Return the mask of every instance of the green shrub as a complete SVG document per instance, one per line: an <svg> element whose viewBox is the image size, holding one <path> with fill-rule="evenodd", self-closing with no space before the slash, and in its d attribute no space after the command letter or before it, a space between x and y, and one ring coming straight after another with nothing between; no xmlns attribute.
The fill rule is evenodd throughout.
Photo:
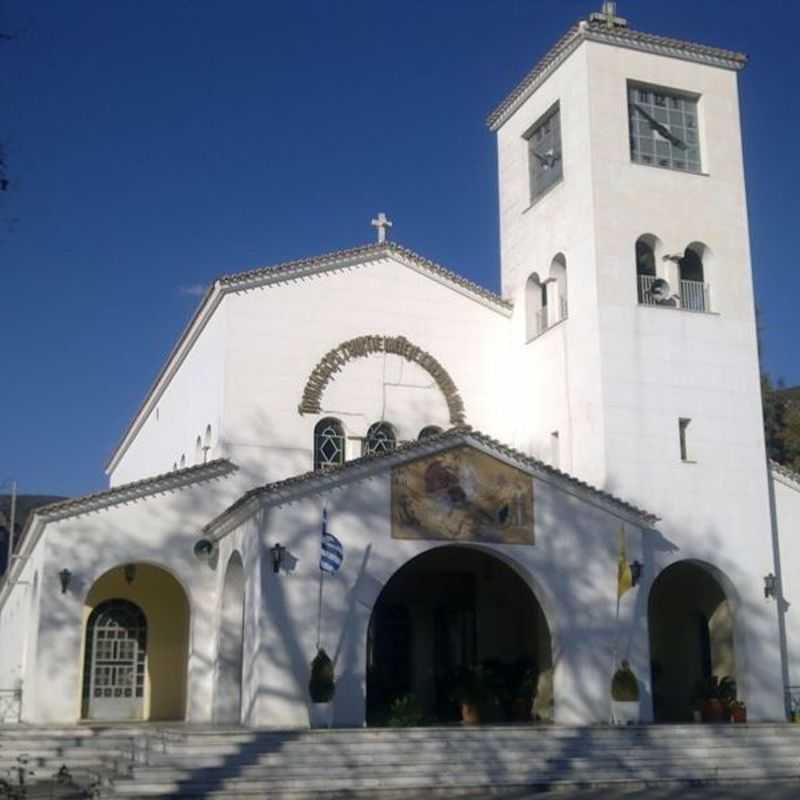
<svg viewBox="0 0 800 800"><path fill-rule="evenodd" d="M424 724L425 720L424 714L421 707L413 695L408 695L395 699L391 705L387 724L391 727L415 727Z"/></svg>

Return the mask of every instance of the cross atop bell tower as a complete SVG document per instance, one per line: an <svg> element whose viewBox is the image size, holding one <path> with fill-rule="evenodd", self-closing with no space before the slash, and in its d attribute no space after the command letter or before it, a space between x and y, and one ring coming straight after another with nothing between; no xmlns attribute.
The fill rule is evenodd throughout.
<svg viewBox="0 0 800 800"><path fill-rule="evenodd" d="M601 12L596 12L590 15L590 22L598 22L604 24L609 28L623 27L627 27L627 20L623 18L616 16L616 9L617 3L612 0L604 0Z"/></svg>

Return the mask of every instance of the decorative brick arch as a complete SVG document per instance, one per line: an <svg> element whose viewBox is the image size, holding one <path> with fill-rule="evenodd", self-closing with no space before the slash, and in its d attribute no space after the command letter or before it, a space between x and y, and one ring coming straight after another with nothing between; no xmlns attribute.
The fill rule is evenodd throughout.
<svg viewBox="0 0 800 800"><path fill-rule="evenodd" d="M367 335L348 340L328 352L319 362L312 372L305 386L298 410L301 415L321 413L321 403L322 395L335 373L340 372L350 361L377 353L387 353L397 355L421 367L428 372L446 399L450 416L450 422L453 426L465 424L465 414L463 401L454 382L446 370L433 356L410 342L404 336L391 336Z"/></svg>

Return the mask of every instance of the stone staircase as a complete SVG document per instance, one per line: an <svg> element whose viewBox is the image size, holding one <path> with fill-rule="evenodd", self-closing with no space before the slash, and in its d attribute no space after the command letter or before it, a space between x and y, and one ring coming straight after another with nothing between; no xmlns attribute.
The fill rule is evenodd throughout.
<svg viewBox="0 0 800 800"><path fill-rule="evenodd" d="M113 727L68 726L61 727L14 725L0 727L0 787L5 781L16 787L19 783L19 768L24 769L26 784L38 784L52 780L65 766L75 782L86 787L102 782L110 783L110 776L128 774L134 760L137 744L144 731L143 726Z"/></svg>
<svg viewBox="0 0 800 800"><path fill-rule="evenodd" d="M523 787L550 787L669 782L784 780L797 781L800 795L800 725L723 725L617 727L514 727L382 729L280 732L164 729L149 737L129 776L115 779L107 792L108 797L267 798L271 800L297 800L351 797L375 798L481 796L519 791Z"/></svg>
<svg viewBox="0 0 800 800"><path fill-rule="evenodd" d="M106 798L268 798L272 800L331 800L337 798L483 797L516 793L525 788L558 788L572 786L768 780L796 782L800 797L800 727L786 724L699 725L608 727L520 726L291 731L203 728L175 725L43 728L26 727L0 728L0 777L17 765L17 757L25 754L37 781L52 777L64 764L83 786L101 781L100 794Z"/></svg>

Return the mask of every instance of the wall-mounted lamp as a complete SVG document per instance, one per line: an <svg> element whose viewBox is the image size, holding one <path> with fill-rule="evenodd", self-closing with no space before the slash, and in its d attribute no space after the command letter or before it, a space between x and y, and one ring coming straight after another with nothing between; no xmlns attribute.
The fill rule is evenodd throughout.
<svg viewBox="0 0 800 800"><path fill-rule="evenodd" d="M64 567L58 574L60 582L62 594L66 593L69 587L72 578L72 574L70 570Z"/></svg>
<svg viewBox="0 0 800 800"><path fill-rule="evenodd" d="M273 566L273 572L278 574L282 565L286 548L279 543L276 543L271 549L272 562Z"/></svg>
<svg viewBox="0 0 800 800"><path fill-rule="evenodd" d="M643 565L637 559L629 564L630 571L631 575L631 583L633 587L637 586L640 581L641 576L643 568Z"/></svg>
<svg viewBox="0 0 800 800"><path fill-rule="evenodd" d="M137 569L135 564L128 564L124 566L124 576L126 583L130 585L134 582L137 573Z"/></svg>
<svg viewBox="0 0 800 800"><path fill-rule="evenodd" d="M764 599L775 598L777 594L777 581L776 576L772 573L770 573L764 577Z"/></svg>
<svg viewBox="0 0 800 800"><path fill-rule="evenodd" d="M200 539L195 544L193 548L193 553L198 560L207 562L210 561L216 552L217 546L215 542L207 539Z"/></svg>

